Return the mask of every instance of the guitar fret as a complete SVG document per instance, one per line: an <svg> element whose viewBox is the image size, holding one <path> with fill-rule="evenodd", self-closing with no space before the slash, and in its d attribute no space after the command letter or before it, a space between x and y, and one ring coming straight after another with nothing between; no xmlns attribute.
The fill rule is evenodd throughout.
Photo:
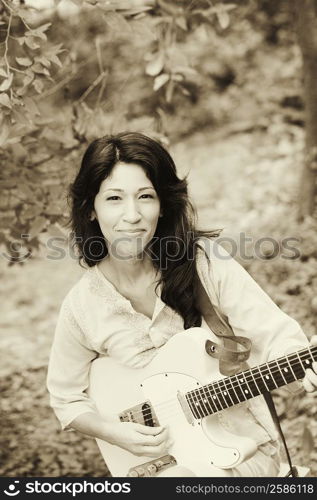
<svg viewBox="0 0 317 500"><path fill-rule="evenodd" d="M282 362L280 364L280 369L282 373L285 384L288 384L296 380L297 379L295 374L286 356L283 360L283 365L282 367Z"/></svg>
<svg viewBox="0 0 317 500"><path fill-rule="evenodd" d="M201 400L204 408L202 408L203 412L204 412L204 416L206 416L210 414L210 412L206 406L206 404L208 401L205 396L203 389L203 387L200 387L196 390L198 390L198 393Z"/></svg>
<svg viewBox="0 0 317 500"><path fill-rule="evenodd" d="M204 417L204 414L202 408L201 409L199 398L197 398L196 391L195 389L192 393L193 395L194 400L194 404L200 418Z"/></svg>
<svg viewBox="0 0 317 500"><path fill-rule="evenodd" d="M217 394L217 399L219 402L221 406L221 409L224 409L229 407L226 402L223 396L219 385L219 381L215 381L213 384L213 385L217 384L218 388L218 392L217 389L217 387L215 387L216 391L215 390L215 394ZM222 402L220 398L220 396L222 398ZM224 407L223 405L224 403Z"/></svg>
<svg viewBox="0 0 317 500"><path fill-rule="evenodd" d="M254 368L258 370L258 375L256 375L258 378L258 382L263 385L263 391L261 392L271 391L266 383L264 375L259 368L259 367Z"/></svg>
<svg viewBox="0 0 317 500"><path fill-rule="evenodd" d="M218 412L235 405L294 381L303 377L307 368L311 367L313 361L317 360L317 346L313 346L299 351L241 372L237 374L217 380L211 383L200 387L186 393L185 396L194 418L199 419Z"/></svg>
<svg viewBox="0 0 317 500"><path fill-rule="evenodd" d="M250 371L249 369L247 372L243 372L244 377L247 385L251 394L252 398L253 397L260 394L260 392L257 393L259 394L254 394L254 389L255 387L256 392L258 390L256 386L256 384L254 384L253 380L248 380L246 375L251 372ZM254 388L252 388L252 384L254 387Z"/></svg>
<svg viewBox="0 0 317 500"><path fill-rule="evenodd" d="M303 377L305 373L305 369L302 363L301 358L298 352L296 354L298 358L303 371L303 375L302 373Z"/></svg>
<svg viewBox="0 0 317 500"><path fill-rule="evenodd" d="M242 377L240 380L241 384L241 388L245 397L247 400L252 398L253 396L252 391L245 376L245 372L241 372L240 376ZM238 375L239 377L239 374Z"/></svg>
<svg viewBox="0 0 317 500"><path fill-rule="evenodd" d="M209 404L212 408L214 410L210 413L216 413L221 409L219 408L218 408L216 403L214 400L212 392L210 390L210 385L207 385L203 387L208 390L207 397Z"/></svg>
<svg viewBox="0 0 317 500"><path fill-rule="evenodd" d="M205 398L207 401L207 403L210 408L209 414L213 414L213 413L217 412L217 407L214 405L215 409L214 409L212 405L214 404L211 396L211 394L209 390L209 386L208 385L202 387L204 394ZM207 395L206 393L206 388L208 391Z"/></svg>
<svg viewBox="0 0 317 500"><path fill-rule="evenodd" d="M292 377L293 375L293 379L292 381L298 380L297 379L297 378L294 372L291 364L287 355L285 358L288 364L291 371Z"/></svg>
<svg viewBox="0 0 317 500"><path fill-rule="evenodd" d="M315 360L313 356L312 351L310 347L308 347L308 351L311 358L312 358L312 362L316 361Z"/></svg>
<svg viewBox="0 0 317 500"><path fill-rule="evenodd" d="M230 378L226 378L222 380L225 386L227 391L228 391L229 396L232 403L232 405L236 405L235 398L238 398L237 397L234 390L232 383L230 380ZM230 387L229 385L230 382Z"/></svg>
<svg viewBox="0 0 317 500"><path fill-rule="evenodd" d="M229 391L226 385L225 379L221 379L220 382L224 386L225 390L221 392L227 404L229 402L229 407L233 405L234 405L234 403L232 399ZM227 396L229 396L229 401L228 400Z"/></svg>
<svg viewBox="0 0 317 500"><path fill-rule="evenodd" d="M232 377L228 377L227 382L230 382L232 389L233 392L237 401L235 404L241 403L240 402L239 398L238 396L233 383L232 382Z"/></svg>
<svg viewBox="0 0 317 500"><path fill-rule="evenodd" d="M276 389L277 388L279 387L276 383L275 379L271 371L269 363L265 363L270 374L270 382L271 380L274 384ZM267 379L268 381L268 378Z"/></svg>
<svg viewBox="0 0 317 500"><path fill-rule="evenodd" d="M211 393L212 400L214 405L216 406L218 412L224 409L221 403L221 402L218 397L216 389L212 383L211 385L212 389L213 389Z"/></svg>
<svg viewBox="0 0 317 500"><path fill-rule="evenodd" d="M304 354L303 352L301 356L303 363L304 361L304 370L311 367L312 363L311 358L311 354L308 349Z"/></svg>
<svg viewBox="0 0 317 500"><path fill-rule="evenodd" d="M278 361L271 361L270 364L271 365L273 370L274 370L274 364L277 368L277 371L275 371L275 375L274 378L277 383L279 387L288 383L284 376L282 370L281 372L280 363L279 365Z"/></svg>
<svg viewBox="0 0 317 500"><path fill-rule="evenodd" d="M254 384L258 392L258 395L262 394L262 392L259 387L257 383L256 378L254 377L252 369L250 369L249 372L251 374L253 381Z"/></svg>
<svg viewBox="0 0 317 500"><path fill-rule="evenodd" d="M193 398L192 397L192 393L188 392L186 395L186 399L195 418L199 418L199 413L198 415L197 410L194 404Z"/></svg>
<svg viewBox="0 0 317 500"><path fill-rule="evenodd" d="M236 383L237 381L237 385L235 385L236 390L237 388L237 393L239 394L239 398L240 402L246 401L247 399L247 398L239 380L238 377L241 374L237 374L234 376Z"/></svg>

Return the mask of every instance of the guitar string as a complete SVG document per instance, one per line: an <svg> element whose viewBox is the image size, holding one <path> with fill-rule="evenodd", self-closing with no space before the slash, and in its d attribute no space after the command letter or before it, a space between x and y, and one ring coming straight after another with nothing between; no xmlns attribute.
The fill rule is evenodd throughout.
<svg viewBox="0 0 317 500"><path fill-rule="evenodd" d="M301 360L297 354L298 353L291 353L290 355L279 358L277 360L273 360L251 368L233 375L229 377L226 377L215 382L219 382L240 376L244 376L245 372L249 376L249 371L251 374L250 382L252 379L252 371L258 370L259 374L265 371L269 373L281 374L281 370L278 368L288 368L289 362L296 360L301 366L303 370L304 370L310 366L304 367L301 361L309 360L309 366L311 363L310 358L306 358L305 360ZM308 349L304 349L303 351L299 351L299 353L304 352L308 355ZM310 354L313 361L315 361L312 351ZM317 345L315 349L310 349L310 351L316 350L315 354L317 355ZM272 365L272 369L267 365L271 364L271 366L274 362L275 366L274 368ZM206 385L212 385L214 382L212 382ZM236 387L240 387L239 383ZM279 362L278 360L282 360Z"/></svg>
<svg viewBox="0 0 317 500"><path fill-rule="evenodd" d="M298 366L299 371L295 380L286 381L281 369L286 368L288 369L289 363L289 358L294 357L297 361L298 359L297 353L293 353L285 357L277 358L284 362L279 364L277 359L252 368L243 372L241 372L230 377L226 377L187 392L186 395L190 398L198 392L204 391L204 397L207 389L209 396L217 398L221 408L216 407L216 411L220 411L229 407L224 397L224 390L229 392L230 399L234 404L238 404L249 399L242 390L242 386L246 385L249 387L251 396L255 397L264 393L258 389L258 394L253 394L254 391L250 388L249 383L254 383L253 371L258 369L258 373L254 375L258 378L259 383L265 385L265 390L273 390L283 385L287 385L303 376L302 371L306 369L301 362ZM280 376L284 383L280 385L276 385L272 376L276 374ZM229 391L233 389L238 400L238 403L234 403ZM240 389L244 399L241 401L235 390L236 388ZM158 406L164 405L175 399L173 399L162 402ZM269 387L266 381L274 383L275 387ZM275 363L275 369L269 367L269 363ZM222 397L225 405L223 408L221 401L218 396ZM244 378L239 381L238 376L243 376ZM225 386L230 381L231 387ZM298 351L307 353L307 349L303 349L303 351ZM140 410L141 414L146 410ZM265 381L266 376L270 377ZM231 382L235 378L235 383ZM215 385L216 383L218 387L218 391ZM222 384L223 388L219 386Z"/></svg>
<svg viewBox="0 0 317 500"><path fill-rule="evenodd" d="M206 401L213 413L217 412L230 407L231 406L223 396L224 391L220 390L219 392L217 391L210 392L208 386L203 386L198 389L194 389L199 391L200 395L203 390L203 396L207 397ZM164 401L164 402L157 404L156 408L160 407L166 409L168 404L177 402L174 397L173 399ZM145 410L139 410L134 412L134 416L141 415L144 417L151 415L151 410ZM251 399L242 392L242 388L240 384L238 384L241 390L241 394L243 394L243 400L241 401L237 396L238 402L234 404L238 404L244 401ZM208 395L212 397L216 397L218 405L220 404L220 408L217 406L216 401L208 400ZM221 395L225 405L223 408L221 401L218 397L218 395ZM250 391L252 398L258 395L262 394L262 392L259 394L253 394L253 391ZM212 408L212 401L215 407L216 408ZM220 382L215 382L218 384L222 382L222 380L218 381ZM193 403L192 398L189 402ZM206 394L206 389L208 390L208 394ZM228 390L228 387L225 388ZM247 384L243 384L244 386Z"/></svg>
<svg viewBox="0 0 317 500"><path fill-rule="evenodd" d="M195 390L200 392L204 390L204 396L206 396L206 390L208 390L208 395L212 397L216 396L220 404L221 408L217 408L215 400L213 401L217 410L215 412L207 398L206 402L208 403L214 414L218 412L245 401L247 401L252 398L262 394L262 393L253 395L253 391L250 390L251 398L247 397L242 390L242 385L246 386L246 382L242 382L242 384L238 382L236 385L232 384L231 379L235 378L243 372L239 372L241 373L215 381L210 384L205 385L187 392L186 391L186 396L192 397L191 396ZM219 385L222 383L227 391L232 390L224 385L229 381L230 381L233 389L240 388L242 394L243 394L244 398L241 402L237 396L238 402L239 403L229 404L229 406L223 396L224 392ZM167 409L167 405L168 406L177 402L174 397L173 399L167 400L157 404L155 408L162 408ZM142 415L145 419L148 415L152 415L152 410L144 410L139 410L133 413L134 416ZM299 370L296 370L300 372L296 376L296 381L304 375L302 373L304 368L298 365ZM283 379L281 372L278 368L274 370L267 370L273 374L277 374ZM210 386L214 386L214 383L218 385L220 390L218 392L214 387L212 393L210 390ZM224 403L225 401L225 405L223 408L221 402L218 397L219 395L222 396ZM264 386L268 387L264 380L259 379L259 384L262 380ZM253 367L252 370L259 368L257 367ZM288 385L284 383L280 385ZM270 389L270 390L274 390L274 387ZM294 380L291 381L287 383L293 382ZM276 386L277 388L281 386Z"/></svg>
<svg viewBox="0 0 317 500"><path fill-rule="evenodd" d="M224 386L226 390L231 390L225 385L229 380L233 389L239 387L244 398L241 402L237 396L237 398L239 403L234 403L237 404L246 401L263 393L253 395L253 390L250 390L251 398L249 398L243 393L241 385L247 385L244 383L240 384L237 377L245 372L241 372L230 377L227 377L203 386L198 389L197 388L190 391L186 392L186 396L191 397L194 391L204 391L204 397L206 394L205 390L208 390L209 396L215 397L218 399L218 403L220 403L220 408L218 408L214 401L216 408L216 412L212 411L215 413L224 409L228 408L233 405L228 405L227 402L223 396L224 392L219 385L221 382ZM289 355L279 358L284 362L288 361L288 358L294 357L300 363L297 367L301 370L298 375L296 375L297 379L303 377L302 371L305 369L298 354L297 353L293 353ZM265 366L267 371L271 374L278 374L285 382L285 379L282 375L280 369L271 370L266 366L269 364L265 363L257 367L254 367L246 371L258 370L258 377L259 375L261 366ZM161 407L165 406L171 402L175 402L174 398L158 404L157 407ZM146 410L140 410L136 412L135 411L134 415L142 414L142 416L146 416ZM317 350L317 345L316 349L312 349L306 348L298 352L300 353L305 351L305 353L310 350ZM218 397L219 395L222 396L223 401L225 402L225 406L223 407L221 402ZM236 385L232 384L232 378L236 378L238 383ZM220 391L215 390L214 384L217 384L220 390ZM274 360L268 363L273 363L274 363L278 366L277 360ZM268 388L267 384L265 383L263 378L264 385ZM214 392L210 392L210 388L212 388ZM281 387L275 384L276 388ZM210 408L212 408L210 402L209 404ZM280 385L288 385L284 383ZM149 409L149 415L151 412ZM281 365L282 369L284 367ZM271 391L274 387L270 389ZM208 403L208 397L207 400Z"/></svg>

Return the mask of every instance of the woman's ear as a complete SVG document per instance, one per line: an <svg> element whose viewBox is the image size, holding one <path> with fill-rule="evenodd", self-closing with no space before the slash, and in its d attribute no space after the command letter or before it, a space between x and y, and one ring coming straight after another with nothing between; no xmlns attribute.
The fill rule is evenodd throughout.
<svg viewBox="0 0 317 500"><path fill-rule="evenodd" d="M94 209L91 213L91 214L89 218L90 221L92 221L96 219L97 219L97 217L95 212Z"/></svg>

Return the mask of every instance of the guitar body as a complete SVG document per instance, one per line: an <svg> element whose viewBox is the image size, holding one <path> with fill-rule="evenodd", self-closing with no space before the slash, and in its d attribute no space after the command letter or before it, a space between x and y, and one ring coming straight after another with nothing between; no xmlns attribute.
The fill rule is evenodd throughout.
<svg viewBox="0 0 317 500"><path fill-rule="evenodd" d="M253 455L257 448L254 441L246 437L240 437L228 432L220 425L217 415L211 415L199 420L187 418L186 405L182 405L178 397L179 393L185 393L211 381L221 378L220 372L211 370L215 364L205 351L205 342L211 335L200 327L197 331L181 332L175 335L162 347L157 355L145 368L137 369L121 365L109 357L100 357L92 362L90 375L89 395L95 402L99 412L109 420L120 421L119 415L126 410L132 409L124 415L132 415L131 420L137 421L149 412L136 405L146 402L151 406L151 415L154 419L154 424L168 427L173 444L167 452L176 459L177 464L189 469L198 477L214 475L214 467L221 469L233 468ZM130 468L151 461L153 457L137 456L119 447L97 439L97 444L112 475L122 477L127 475Z"/></svg>

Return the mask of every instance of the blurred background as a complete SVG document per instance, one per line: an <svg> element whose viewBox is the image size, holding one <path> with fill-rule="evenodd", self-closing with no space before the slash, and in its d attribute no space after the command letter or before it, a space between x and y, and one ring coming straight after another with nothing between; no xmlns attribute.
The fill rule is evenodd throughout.
<svg viewBox="0 0 317 500"><path fill-rule="evenodd" d="M78 264L68 236L67 219L67 189L79 166L82 154L90 141L105 134L126 130L142 132L162 141L174 156L180 176L188 175L190 193L197 209L199 226L211 229L223 228L222 242L282 309L300 322L308 338L316 333L317 293L316 177L317 171L317 16L315 0L240 0L235 4L229 1L145 0L0 0L0 225L2 304L0 343L1 408L0 473L4 476L106 476L107 470L94 441L75 432L62 433L48 402L45 380L49 351L61 302L68 291L84 271ZM273 394L294 463L311 467L311 475L317 476L317 395L291 396L282 388Z"/></svg>

